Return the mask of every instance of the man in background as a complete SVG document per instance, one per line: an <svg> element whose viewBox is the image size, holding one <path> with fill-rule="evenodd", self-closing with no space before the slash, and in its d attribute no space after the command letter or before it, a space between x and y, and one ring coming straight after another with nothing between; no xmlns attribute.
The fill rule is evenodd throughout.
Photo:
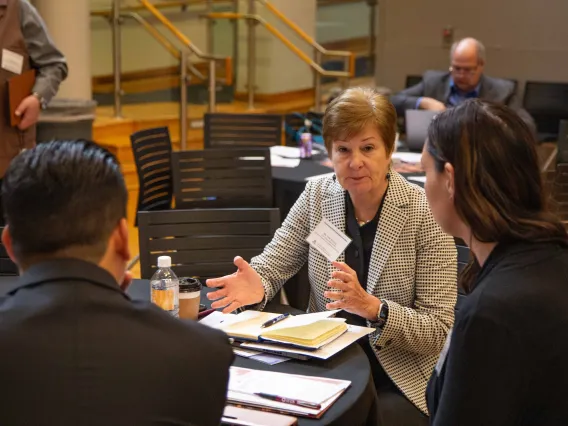
<svg viewBox="0 0 568 426"><path fill-rule="evenodd" d="M40 112L55 95L61 82L66 78L68 71L66 61L62 54L55 46L49 35L45 24L35 8L27 0L0 0L0 53L1 57L0 82L0 182L11 160L21 151L33 147L36 141L36 125ZM10 117L7 82L12 78L32 69L36 71L36 79L31 94L24 99L16 109L16 114L22 118L17 128L10 125Z"/></svg>
<svg viewBox="0 0 568 426"><path fill-rule="evenodd" d="M132 279L125 271L130 256L126 215L127 191L118 163L112 154L90 142L77 140L43 143L18 155L12 162L4 178L2 190L6 223L1 239L9 255L19 267L21 275L17 286L0 301L0 403L0 424L13 426L138 425L218 425L225 405L229 369L233 356L226 334L198 324L177 319L148 302L131 300L124 290Z"/></svg>
<svg viewBox="0 0 568 426"><path fill-rule="evenodd" d="M423 81L416 85L406 89L391 97L391 101L397 110L397 115L404 117L406 109L421 109L435 111L442 111L449 107L455 106L470 98L478 98L503 104L515 109L527 124L535 129L534 120L520 105L516 92L516 85L511 81L487 76L483 74L485 63L485 47L481 42L473 38L465 38L453 44L450 55L451 64L448 72L438 71L427 71L423 76Z"/></svg>

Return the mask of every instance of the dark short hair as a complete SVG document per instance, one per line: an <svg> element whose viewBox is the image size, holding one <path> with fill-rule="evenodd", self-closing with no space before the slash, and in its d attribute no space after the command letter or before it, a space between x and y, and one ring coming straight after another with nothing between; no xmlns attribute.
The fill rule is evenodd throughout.
<svg viewBox="0 0 568 426"><path fill-rule="evenodd" d="M429 127L426 149L433 156L437 172L442 172L446 163L452 164L455 171L455 208L462 220L471 228L472 234L478 241L504 243L515 241L540 242L554 241L568 246L568 237L561 221L548 210L548 197L544 188L536 148L537 142L532 131L514 110L506 106L479 100L468 100L460 105L441 113L435 117ZM466 290L473 280L474 275L468 267L460 279Z"/></svg>
<svg viewBox="0 0 568 426"><path fill-rule="evenodd" d="M121 219L126 217L127 190L118 162L111 153L92 142L84 140L70 140L43 143L18 155L11 163L3 179L2 198L5 220L10 229L14 254L20 264L26 265L30 259L37 259L76 249L85 259L98 261L104 254L111 234Z"/></svg>

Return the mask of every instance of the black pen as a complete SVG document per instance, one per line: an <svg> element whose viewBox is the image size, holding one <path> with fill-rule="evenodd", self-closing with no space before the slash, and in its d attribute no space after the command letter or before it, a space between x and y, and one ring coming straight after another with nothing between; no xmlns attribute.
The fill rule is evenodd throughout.
<svg viewBox="0 0 568 426"><path fill-rule="evenodd" d="M307 408L311 409L320 410L321 408L321 404L304 401L296 399L288 398L280 396L263 393L255 393L255 395L265 399L268 399L274 401L283 403Z"/></svg>
<svg viewBox="0 0 568 426"><path fill-rule="evenodd" d="M283 320L289 316L291 314L287 313L285 313L281 315L268 321L261 325L261 328L265 328L273 325Z"/></svg>

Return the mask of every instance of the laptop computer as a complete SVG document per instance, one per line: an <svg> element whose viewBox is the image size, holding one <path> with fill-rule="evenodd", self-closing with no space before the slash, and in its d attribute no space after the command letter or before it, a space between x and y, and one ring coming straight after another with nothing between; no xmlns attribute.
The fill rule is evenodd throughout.
<svg viewBox="0 0 568 426"><path fill-rule="evenodd" d="M406 110L405 113L406 137L406 144L409 150L414 151L421 151L427 136L428 127L433 117L438 113L437 111L419 110Z"/></svg>

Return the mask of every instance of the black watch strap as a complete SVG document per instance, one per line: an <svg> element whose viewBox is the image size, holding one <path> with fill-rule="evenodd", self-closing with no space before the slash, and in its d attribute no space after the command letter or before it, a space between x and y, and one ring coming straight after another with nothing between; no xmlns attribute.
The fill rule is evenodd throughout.
<svg viewBox="0 0 568 426"><path fill-rule="evenodd" d="M382 329L386 324L387 322L389 309L387 303L382 302L377 316L377 326Z"/></svg>

